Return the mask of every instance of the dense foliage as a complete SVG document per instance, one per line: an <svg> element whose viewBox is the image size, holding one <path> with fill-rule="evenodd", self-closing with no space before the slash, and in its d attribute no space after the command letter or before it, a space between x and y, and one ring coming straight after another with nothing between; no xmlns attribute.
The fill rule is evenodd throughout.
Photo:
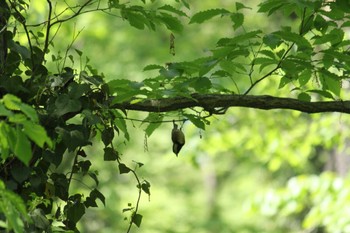
<svg viewBox="0 0 350 233"><path fill-rule="evenodd" d="M348 1L298 0L267 0L259 4L258 11L271 17L282 12L282 17L291 19L292 24L286 22L277 30L261 28L248 28L244 25L247 15L255 10L239 1L229 8L217 8L196 12L186 0L165 2L155 0L149 1L87 0L81 5L67 1L42 1L46 8L46 16L34 18L30 1L18 0L0 1L0 93L0 152L0 196L1 228L16 232L78 232L77 224L91 207L97 207L97 203L105 204L105 195L99 189L99 172L93 169L93 153L103 154L103 161L115 161L120 174L127 174L134 178L137 189L136 201L124 208L123 212L129 213L127 231L134 225L140 227L143 216L139 211L141 194L151 195L151 183L137 174L143 163L135 161L130 166L125 163L115 140L129 141L132 136L126 122L131 119L128 110L138 106L141 110L149 113L142 121L145 126L145 148L147 148L147 139L165 123L171 122L175 119L180 122L189 121L202 131L211 123L211 116L226 114L228 107L201 103L189 109L184 100L198 101L199 97L211 94L220 95L231 95L268 94L278 98L284 95L308 103L317 100L341 101L349 96L341 90L347 89L350 66L350 41L345 34L350 26L350 5ZM178 50L176 37L181 34L187 25L203 24L218 17L229 20L232 32L230 37L218 38L216 45L203 56L184 61L147 65L143 70L152 77L140 81L106 77L92 66L82 50L73 46L80 34L72 25L70 40L64 40L66 51L55 51L56 42L62 43L61 27L75 18L97 13L103 13L128 22L135 29L155 31L164 29L168 31L169 54L176 55ZM341 188L347 184L329 173L319 176L302 176L304 167L296 166L310 160L311 151L301 153L299 157L288 157L271 144L258 160L277 173L281 167L290 172L291 167L299 170L284 189L269 192L267 198L251 203L251 209L263 209L269 204L268 215L298 216L292 219L304 228L342 232L349 229L349 221L336 222L345 211L334 214L341 204L337 201L336 208L327 209L327 216L320 214L326 190L332 189L345 203L350 195ZM267 124L263 130L260 125L229 132L230 136L220 135L221 140L214 141L218 151L223 140L228 141L237 148L251 149L256 145L248 145L252 130L266 132ZM294 134L305 135L309 132L318 132L314 127L293 132L294 125L284 122L291 138ZM320 149L331 149L321 138L327 140L328 133L317 140L307 142ZM306 168L318 175L322 170L318 165L320 158L313 158L313 164ZM280 148L290 147L287 140L280 142L275 139L280 136L276 133L265 138L274 138ZM176 112L161 107L176 98ZM72 189L73 182L83 183L84 189ZM159 112L149 107L149 103L159 106ZM231 134L235 134L237 141L230 141ZM203 145L203 151L214 150ZM337 142L342 140L335 136L331 138ZM264 92L267 85L270 92ZM271 153L279 154L272 158ZM258 144L266 143L261 139ZM91 150L92 146L100 151ZM344 109L350 108L344 103ZM222 181L226 173L222 172ZM242 156L238 160L247 159Z"/></svg>

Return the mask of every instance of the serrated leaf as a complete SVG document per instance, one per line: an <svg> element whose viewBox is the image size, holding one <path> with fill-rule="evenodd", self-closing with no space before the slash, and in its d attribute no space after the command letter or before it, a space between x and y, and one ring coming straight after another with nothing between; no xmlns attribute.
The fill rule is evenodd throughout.
<svg viewBox="0 0 350 233"><path fill-rule="evenodd" d="M158 70L164 68L164 66L153 64L149 65L146 65L148 66L144 67L143 71L156 70Z"/></svg>
<svg viewBox="0 0 350 233"><path fill-rule="evenodd" d="M183 11L179 10L174 7L170 5L167 4L163 6L158 8L159 10L163 10L174 13L178 15L188 17Z"/></svg>
<svg viewBox="0 0 350 233"><path fill-rule="evenodd" d="M131 11L126 11L126 13L127 19L130 25L138 29L143 30L145 25L147 22L147 20L144 15Z"/></svg>
<svg viewBox="0 0 350 233"><path fill-rule="evenodd" d="M305 50L310 50L312 49L311 45L308 40L303 37L300 35L292 32L286 31L279 31L272 33L275 35L286 41L289 41L294 43L298 46L298 50L301 51L305 52Z"/></svg>
<svg viewBox="0 0 350 233"><path fill-rule="evenodd" d="M226 38L220 39L217 43L218 46L235 46L240 43L243 42L245 43L251 39L258 38L260 33L263 31L259 30L255 30L257 31L253 31L242 34L231 38Z"/></svg>
<svg viewBox="0 0 350 233"><path fill-rule="evenodd" d="M259 8L258 12L268 12L268 15L270 15L280 8L285 4L286 4L284 0L268 0L270 1L265 1L259 4Z"/></svg>
<svg viewBox="0 0 350 233"><path fill-rule="evenodd" d="M277 62L276 60L265 57L259 57L255 59L254 60L254 65L260 65L260 72L266 67L270 65L276 64L277 66Z"/></svg>
<svg viewBox="0 0 350 233"><path fill-rule="evenodd" d="M224 9L209 9L211 10L202 11L197 13L193 15L189 23L191 24L194 23L201 23L214 17L219 15L231 13L228 10Z"/></svg>

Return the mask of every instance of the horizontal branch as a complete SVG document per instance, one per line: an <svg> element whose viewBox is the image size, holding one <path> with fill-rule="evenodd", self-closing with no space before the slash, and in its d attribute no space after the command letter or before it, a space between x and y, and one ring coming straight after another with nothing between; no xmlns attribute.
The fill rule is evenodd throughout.
<svg viewBox="0 0 350 233"><path fill-rule="evenodd" d="M276 97L265 95L256 96L252 95L219 94L193 94L191 98L179 97L156 99L146 99L136 103L124 102L115 104L113 108L128 110L133 110L151 112L165 112L188 108L195 107L201 107L210 112L215 113L217 109L224 109L232 107L242 107L268 110L273 109L284 109L295 110L307 113L337 112L346 113L350 113L350 101L329 101L307 102L296 99L288 98Z"/></svg>

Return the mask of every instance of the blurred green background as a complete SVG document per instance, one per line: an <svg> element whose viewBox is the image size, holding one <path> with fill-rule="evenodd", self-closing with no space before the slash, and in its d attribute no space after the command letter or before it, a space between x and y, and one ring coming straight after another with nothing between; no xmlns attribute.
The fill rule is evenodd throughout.
<svg viewBox="0 0 350 233"><path fill-rule="evenodd" d="M150 138L145 138L144 125L137 121L128 121L128 129L132 139L126 142L122 134L114 143L121 152L123 161L132 168L134 161L141 162L145 165L137 170L140 176L151 183L151 196L142 195L139 212L143 215L141 229L133 228L131 232L155 233L160 232L174 233L187 232L207 233L212 232L237 232L242 233L267 232L350 232L350 196L348 176L349 160L349 118L345 115L334 113L310 115L292 111L275 110L265 111L242 108L232 108L225 115L212 117L206 131L201 131L187 121L183 127L187 141L178 158L172 153L170 135L172 124L163 123ZM138 81L152 77L154 73L141 71L147 65L189 60L208 55L208 50L214 47L218 39L240 33L234 31L228 19L215 18L201 25L191 24L184 20L185 28L182 34L175 34L175 57L169 53L169 31L165 28L158 28L155 32L133 28L119 17L97 12L83 15L62 25L56 37L51 53L57 55L63 53L76 34L80 33L72 48L83 50L82 63L88 57L90 65L104 74L106 80L127 79ZM100 190L106 197L106 206L88 210L79 227L82 232L126 232L129 214L121 211L136 202L137 194L136 182L131 175L120 175L116 163L103 161L102 147L92 147L88 154L94 169L99 170ZM267 33L278 29L282 24L297 28L297 20L279 13L270 17L256 12L260 1L250 0L243 3L253 9L245 11L245 30L262 29ZM199 11L214 8L234 9L235 0L204 1L189 1L191 9L181 8L190 16ZM267 94L279 96L291 96L289 88L278 89L279 80L271 80L264 84L260 84L251 94ZM30 12L36 12L31 20L35 22L43 21L47 10L43 0L31 2ZM74 188L83 190L94 183L88 180L77 181ZM157 0L154 7L167 3L179 8L179 2ZM144 120L145 113L128 112L130 117ZM69 52L75 56L75 65L79 69L79 60L73 49ZM135 0L130 3L142 3ZM51 68L55 70L55 61ZM174 119L178 118L174 112Z"/></svg>

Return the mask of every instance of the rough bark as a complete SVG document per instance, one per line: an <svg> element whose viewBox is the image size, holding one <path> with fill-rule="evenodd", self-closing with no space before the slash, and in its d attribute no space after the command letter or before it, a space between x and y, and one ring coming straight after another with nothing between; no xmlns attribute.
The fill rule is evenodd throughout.
<svg viewBox="0 0 350 233"><path fill-rule="evenodd" d="M232 107L244 107L268 110L273 109L284 109L295 110L307 113L338 112L343 113L350 113L350 101L327 101L307 102L296 99L270 96L266 95L246 95L224 94L194 94L190 97L180 97L156 99L149 99L138 102L135 101L131 102L126 102L114 104L113 108L128 110L133 110L151 112L165 112L194 107L201 107L214 114L218 114L225 109Z"/></svg>

